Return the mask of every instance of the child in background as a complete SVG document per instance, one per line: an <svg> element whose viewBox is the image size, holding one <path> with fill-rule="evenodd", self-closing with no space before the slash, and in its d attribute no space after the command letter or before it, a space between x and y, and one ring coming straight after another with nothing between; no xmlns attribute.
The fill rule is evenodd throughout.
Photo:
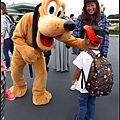
<svg viewBox="0 0 120 120"><path fill-rule="evenodd" d="M85 80L87 80L88 76L92 61L93 61L93 59L87 52L83 51L76 57L76 58L73 62L73 64L77 67L72 80L72 84L74 84L77 79L77 86L76 84L75 88L78 92L79 93L78 98L78 113L77 120L93 120L94 118L96 102L96 97L91 95L85 88L85 83L83 83L83 89L81 86L81 80L82 76L81 75L82 69L85 75ZM88 49L92 49L92 50L96 55L101 52L98 49L99 46L101 41L103 40L104 36L104 30L97 26L91 26L85 25L84 28L86 31L84 41L85 39L86 44L88 47Z"/></svg>
<svg viewBox="0 0 120 120"><path fill-rule="evenodd" d="M5 71L7 71L6 67L3 61L2 62L3 58L2 60L3 56L3 48L4 40L4 36L1 32L1 60L2 58L1 63L1 82L3 82L5 81ZM9 87L6 87L5 94L6 99L9 100L14 100L15 98L15 97L10 91L8 88ZM7 85L4 85L4 82L3 85L1 86L5 86ZM5 90L1 91L2 92L5 92L3 91ZM0 94L2 95L4 93ZM5 87L3 87L1 87L3 88ZM3 72L2 73L2 71L3 71ZM2 90L2 89L1 88L1 90Z"/></svg>

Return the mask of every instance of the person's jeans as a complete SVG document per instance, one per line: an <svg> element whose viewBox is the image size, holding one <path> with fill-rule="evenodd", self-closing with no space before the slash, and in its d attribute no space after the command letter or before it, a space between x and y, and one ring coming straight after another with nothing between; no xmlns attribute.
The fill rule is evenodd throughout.
<svg viewBox="0 0 120 120"><path fill-rule="evenodd" d="M11 39L12 38L8 38L4 40L4 44L3 51L5 58L6 63L6 67L9 68L10 66L10 62L9 49L12 54L13 54L14 47L13 42Z"/></svg>
<svg viewBox="0 0 120 120"><path fill-rule="evenodd" d="M78 120L85 120L85 118L88 120L93 120L94 118L96 103L96 97L93 96L89 93L80 93L79 91L78 100Z"/></svg>

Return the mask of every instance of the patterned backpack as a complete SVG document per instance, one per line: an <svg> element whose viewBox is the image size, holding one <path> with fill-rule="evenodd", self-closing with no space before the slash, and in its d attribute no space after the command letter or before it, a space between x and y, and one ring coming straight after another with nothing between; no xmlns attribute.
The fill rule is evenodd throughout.
<svg viewBox="0 0 120 120"><path fill-rule="evenodd" d="M86 90L90 91L88 92L91 93L92 96L98 96L96 97L108 95L112 92L113 80L113 73L112 66L104 56L100 56L100 54L96 55L91 49L87 51L86 52L92 56L93 60L93 62L92 62L88 77L88 79L86 82L83 70L82 73L82 83L83 85L83 80L84 78L85 86Z"/></svg>

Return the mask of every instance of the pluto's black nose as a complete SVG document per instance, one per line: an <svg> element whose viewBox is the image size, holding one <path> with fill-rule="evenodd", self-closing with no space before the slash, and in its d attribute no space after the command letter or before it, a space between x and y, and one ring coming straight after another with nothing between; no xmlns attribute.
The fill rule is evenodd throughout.
<svg viewBox="0 0 120 120"><path fill-rule="evenodd" d="M76 23L71 20L67 20L64 24L64 26L65 30L72 31L74 30L76 26L75 24Z"/></svg>

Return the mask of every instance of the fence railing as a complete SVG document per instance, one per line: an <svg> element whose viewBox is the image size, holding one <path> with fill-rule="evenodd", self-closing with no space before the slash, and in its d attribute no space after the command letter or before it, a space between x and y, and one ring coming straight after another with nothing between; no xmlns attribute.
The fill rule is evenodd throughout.
<svg viewBox="0 0 120 120"><path fill-rule="evenodd" d="M109 26L119 26L119 19L108 19Z"/></svg>

